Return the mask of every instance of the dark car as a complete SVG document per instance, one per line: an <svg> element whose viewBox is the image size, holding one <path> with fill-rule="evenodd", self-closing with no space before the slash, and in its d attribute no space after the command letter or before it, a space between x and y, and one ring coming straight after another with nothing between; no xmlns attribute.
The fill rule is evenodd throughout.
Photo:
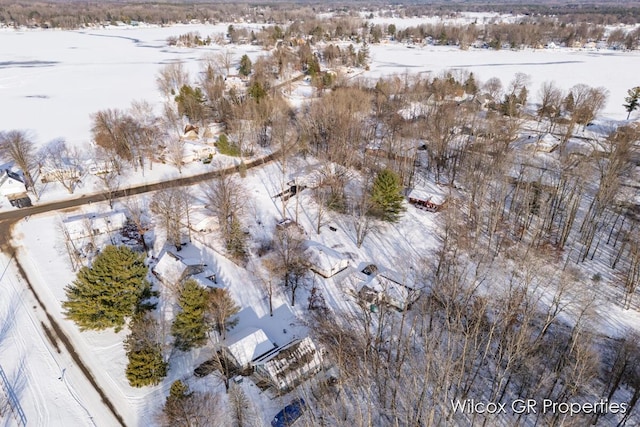
<svg viewBox="0 0 640 427"><path fill-rule="evenodd" d="M303 398L295 399L275 416L271 423L272 427L287 427L291 426L301 417L303 413L306 408L306 404Z"/></svg>
<svg viewBox="0 0 640 427"><path fill-rule="evenodd" d="M215 359L211 359L204 362L200 365L194 369L194 375L198 377L203 377L208 375L213 372L216 368L216 363Z"/></svg>

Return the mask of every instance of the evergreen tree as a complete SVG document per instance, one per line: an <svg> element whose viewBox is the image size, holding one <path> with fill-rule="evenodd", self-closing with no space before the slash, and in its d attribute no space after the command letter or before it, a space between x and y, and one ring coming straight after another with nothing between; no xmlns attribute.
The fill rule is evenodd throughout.
<svg viewBox="0 0 640 427"><path fill-rule="evenodd" d="M265 98L267 96L267 92L262 84L258 81L254 81L251 85L248 90L249 95L259 103L261 99Z"/></svg>
<svg viewBox="0 0 640 427"><path fill-rule="evenodd" d="M67 300L63 302L64 315L72 320L83 330L90 329L101 330L113 327L118 331L125 323L126 318L133 315L142 301L151 295L150 285L146 280L148 269L144 262L144 255L136 253L126 247L107 246L95 259L91 267L84 267L78 272L76 280L65 288Z"/></svg>
<svg viewBox="0 0 640 427"><path fill-rule="evenodd" d="M567 96L565 98L563 102L563 106L566 112L572 113L574 111L575 107L575 101L574 96L572 92L569 92Z"/></svg>
<svg viewBox="0 0 640 427"><path fill-rule="evenodd" d="M239 148L237 144L232 143L225 134L221 134L218 139L216 146L220 154L232 156L239 157L241 153Z"/></svg>
<svg viewBox="0 0 640 427"><path fill-rule="evenodd" d="M193 394L190 390L188 385L179 380L172 382L170 389L170 393L167 397L163 411L169 425L185 425L190 418L190 402Z"/></svg>
<svg viewBox="0 0 640 427"><path fill-rule="evenodd" d="M376 216L385 221L392 222L397 222L405 209L403 205L402 187L400 179L396 173L388 169L383 169L377 176L373 184L371 195L371 200L372 206L371 213Z"/></svg>
<svg viewBox="0 0 640 427"><path fill-rule="evenodd" d="M190 121L194 122L201 121L204 116L204 110L205 97L202 91L199 87L194 88L188 85L183 85L180 89L179 94L174 98L178 105L178 110L179 114L186 116Z"/></svg>
<svg viewBox="0 0 640 427"><path fill-rule="evenodd" d="M133 351L127 353L128 359L128 364L126 370L126 376L131 386L136 387L142 387L150 385L158 385L167 373L167 363L163 361L161 350L159 343L153 346L145 347L139 350Z"/></svg>
<svg viewBox="0 0 640 427"><path fill-rule="evenodd" d="M241 260L245 258L246 254L246 236L236 215L231 215L229 230L229 233L225 240L227 250L234 259Z"/></svg>
<svg viewBox="0 0 640 427"><path fill-rule="evenodd" d="M136 387L141 387L149 385L156 385L166 376L167 372L168 364L163 360L161 347L156 336L158 329L157 322L147 313L140 313L133 317L131 324L131 334L125 339L124 344L128 359L128 364L126 370L126 376L131 386Z"/></svg>
<svg viewBox="0 0 640 427"><path fill-rule="evenodd" d="M207 305L207 291L194 280L187 280L183 285L180 294L178 304L181 310L175 318L171 328L172 334L175 338L175 347L183 351L187 351L195 347L202 346L205 342L207 338L208 327L205 317L205 312Z"/></svg>
<svg viewBox="0 0 640 427"><path fill-rule="evenodd" d="M464 84L464 87L465 93L475 96L478 92L478 86L473 73L470 73L467 79Z"/></svg>
<svg viewBox="0 0 640 427"><path fill-rule="evenodd" d="M640 86L638 86L628 90L628 97L625 97L626 104L623 105L628 113L627 120L629 119L631 113L637 109L640 105Z"/></svg>
<svg viewBox="0 0 640 427"><path fill-rule="evenodd" d="M252 63L249 57L246 54L241 57L239 69L239 73L244 76L248 76L251 72L252 68Z"/></svg>

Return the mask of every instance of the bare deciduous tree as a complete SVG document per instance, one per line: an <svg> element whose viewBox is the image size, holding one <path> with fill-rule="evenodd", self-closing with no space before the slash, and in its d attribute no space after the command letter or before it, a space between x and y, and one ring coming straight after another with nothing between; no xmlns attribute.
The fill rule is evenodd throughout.
<svg viewBox="0 0 640 427"><path fill-rule="evenodd" d="M38 198L40 197L35 186L35 182L33 178L33 170L37 164L35 148L32 138L26 131L16 130L9 131L0 133L0 154L14 161L17 167L21 169L25 179L25 183L28 189Z"/></svg>
<svg viewBox="0 0 640 427"><path fill-rule="evenodd" d="M41 170L42 180L53 180L60 183L71 194L73 193L76 185L80 179L81 171L81 156L79 151L74 147L70 147L62 140L54 140L45 147L42 155L45 160L45 166Z"/></svg>
<svg viewBox="0 0 640 427"><path fill-rule="evenodd" d="M189 75L182 62L175 62L165 65L159 72L156 81L158 88L162 95L168 98L175 96L179 91L182 86L189 83Z"/></svg>
<svg viewBox="0 0 640 427"><path fill-rule="evenodd" d="M185 226L189 230L190 224L189 215L191 208L191 195L185 188L172 188L171 189L161 190L154 194L150 206L151 211L159 218L161 228L166 232L167 242L175 246L178 251L182 248L182 231Z"/></svg>

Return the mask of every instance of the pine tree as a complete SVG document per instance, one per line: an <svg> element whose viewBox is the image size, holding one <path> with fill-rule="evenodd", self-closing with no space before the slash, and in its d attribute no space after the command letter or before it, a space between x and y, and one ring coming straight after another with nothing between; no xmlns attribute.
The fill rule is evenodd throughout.
<svg viewBox="0 0 640 427"><path fill-rule="evenodd" d="M251 72L252 68L252 63L249 57L246 54L241 57L239 69L239 73L244 76L248 76Z"/></svg>
<svg viewBox="0 0 640 427"><path fill-rule="evenodd" d="M623 105L628 113L627 120L629 119L631 113L640 107L640 86L638 86L628 90L628 97L625 97L626 104Z"/></svg>
<svg viewBox="0 0 640 427"><path fill-rule="evenodd" d="M131 386L136 387L142 387L150 385L158 385L167 373L167 363L163 361L160 346L161 345L157 344L151 347L146 347L140 350L129 352L127 355L129 360L126 370L126 376Z"/></svg>
<svg viewBox="0 0 640 427"><path fill-rule="evenodd" d="M90 267L83 267L78 273L76 280L65 288L67 300L63 302L64 315L72 320L83 330L89 329L100 330L115 327L117 332L125 323L125 319L133 314L138 308L142 300L151 296L150 285L146 280L148 269L144 262L144 255L136 253L126 247L107 246L96 258Z"/></svg>
<svg viewBox="0 0 640 427"><path fill-rule="evenodd" d="M131 386L136 387L141 387L151 385L156 385L167 375L168 364L163 360L161 347L156 336L158 329L157 322L146 312L135 315L131 323L131 333L125 340L124 345L128 358L128 364L126 370L126 376Z"/></svg>
<svg viewBox="0 0 640 427"><path fill-rule="evenodd" d="M183 351L187 351L195 347L201 346L206 342L208 329L205 317L205 312L207 304L207 291L194 280L187 280L182 287L178 303L181 311L175 318L171 328L172 334L175 338L175 347Z"/></svg>
<svg viewBox="0 0 640 427"><path fill-rule="evenodd" d="M188 422L189 418L190 401L194 393L190 391L189 386L179 380L172 382L170 389L170 393L167 397L163 411L166 418L170 425L185 425L185 421Z"/></svg>
<svg viewBox="0 0 640 427"><path fill-rule="evenodd" d="M229 233L225 240L227 250L232 257L237 260L243 260L246 255L246 236L236 215L231 215Z"/></svg>
<svg viewBox="0 0 640 427"><path fill-rule="evenodd" d="M179 93L175 98L175 100L178 105L178 113L187 117L190 121L195 122L200 121L204 115L204 109L205 97L202 91L199 87L194 88L188 85L183 85L180 89Z"/></svg>
<svg viewBox="0 0 640 427"><path fill-rule="evenodd" d="M372 205L371 214L385 221L392 222L397 222L405 209L403 205L403 197L401 193L402 189L400 179L396 173L388 169L383 169L377 176L373 184L371 195L371 201Z"/></svg>

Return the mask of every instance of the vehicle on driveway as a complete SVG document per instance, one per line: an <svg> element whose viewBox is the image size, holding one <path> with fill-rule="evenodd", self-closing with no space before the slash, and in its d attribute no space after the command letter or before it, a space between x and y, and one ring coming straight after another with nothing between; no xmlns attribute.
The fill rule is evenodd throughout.
<svg viewBox="0 0 640 427"><path fill-rule="evenodd" d="M211 359L204 362L194 369L194 375L198 377L204 377L208 375L213 372L216 368L216 363L215 359Z"/></svg>
<svg viewBox="0 0 640 427"><path fill-rule="evenodd" d="M272 427L287 427L291 426L301 417L303 413L306 409L306 404L304 399L300 398L294 400L288 405L281 410L274 418L271 423Z"/></svg>

